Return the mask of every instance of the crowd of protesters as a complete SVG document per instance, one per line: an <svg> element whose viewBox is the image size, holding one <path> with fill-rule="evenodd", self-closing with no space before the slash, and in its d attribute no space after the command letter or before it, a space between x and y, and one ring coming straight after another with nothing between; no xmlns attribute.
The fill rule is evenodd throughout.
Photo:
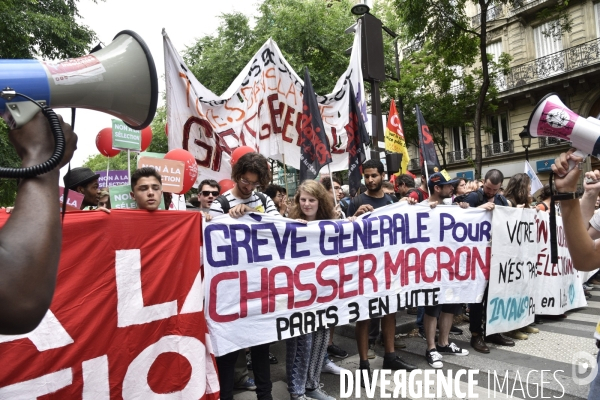
<svg viewBox="0 0 600 400"><path fill-rule="evenodd" d="M325 219L352 219L402 200L410 204L420 203L435 207L440 203L464 208L477 207L491 211L497 206L537 209L542 212L549 212L551 191L548 185L539 191L537 202L531 195L531 180L527 174L521 173L512 176L504 189L504 176L499 169L490 169L482 180L452 179L444 172L433 172L428 176L416 177L410 174L394 176L391 182L384 179L384 166L380 161L370 160L362 165L364 184L352 198L336 176L325 176L319 181L308 180L300 183L293 197L288 199L286 188L271 183L271 177L266 158L257 153L247 153L232 168L233 188L222 193L219 183L214 180L203 180L187 204L188 210L202 212L207 220L226 213L236 219L251 211L291 218L303 223ZM461 335L463 331L453 325L458 318L468 319L471 336L470 347L479 353L491 353L487 343L503 346L515 346L513 339L524 340L531 334L538 333L541 320L536 317L536 322L521 329L501 334L486 335L484 314L487 289L481 302L470 304L450 304L419 307L407 313L416 314L417 334L427 342L425 358L432 368L442 368L445 355L467 356L470 352L450 340L452 335ZM331 360L348 357L348 352L333 343L333 327L286 340L286 365L288 389L291 399L331 400L320 381L320 373L340 374L342 369ZM270 352L270 342L217 357L222 400L231 400L235 389L255 390L259 400L273 398L270 365L279 362ZM380 342L384 348L383 369L410 371L417 368L397 355L395 350L406 347L401 334L396 336L396 314L392 313L378 318L356 322L356 337L359 359L359 368L371 376L369 360L375 358L375 343ZM86 168L73 168L64 178L64 186L83 195L81 210L98 210L110 213L111 204L109 191L98 186L99 175ZM156 211L162 199L168 208L171 194L163 192L160 175L154 168L140 168L131 175L131 195L140 210ZM600 184L585 183L582 204L582 215L590 221L588 233L592 239L600 237L600 214L595 214L599 204ZM594 284L600 284L600 278L596 272L583 286L587 297ZM248 376L248 369L253 370L254 378Z"/></svg>

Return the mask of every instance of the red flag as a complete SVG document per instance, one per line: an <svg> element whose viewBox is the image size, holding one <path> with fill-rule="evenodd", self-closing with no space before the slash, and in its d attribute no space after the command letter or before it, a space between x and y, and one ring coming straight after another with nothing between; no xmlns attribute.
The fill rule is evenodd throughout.
<svg viewBox="0 0 600 400"><path fill-rule="evenodd" d="M428 126L420 110L418 105L416 105L416 113L418 128L420 147L420 158L421 172L423 176L427 176L424 163L426 160L428 171L432 171L437 172L440 164L437 155L432 135L430 134Z"/></svg>

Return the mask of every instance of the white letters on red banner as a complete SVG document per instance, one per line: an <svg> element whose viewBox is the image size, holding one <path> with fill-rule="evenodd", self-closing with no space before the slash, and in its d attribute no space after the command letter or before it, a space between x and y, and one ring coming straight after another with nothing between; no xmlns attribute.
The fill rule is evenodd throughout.
<svg viewBox="0 0 600 400"><path fill-rule="evenodd" d="M0 399L30 399L42 396L49 399L81 398L90 400L151 398L158 395L167 399L219 399L219 385L202 306L202 284L200 272L200 214L185 212L157 212L112 210L111 214L76 211L65 215L62 252L55 295L50 309L41 324L30 334L18 336L0 336L0 358L6 367L0 369ZM0 225L4 224L6 217L0 216Z"/></svg>

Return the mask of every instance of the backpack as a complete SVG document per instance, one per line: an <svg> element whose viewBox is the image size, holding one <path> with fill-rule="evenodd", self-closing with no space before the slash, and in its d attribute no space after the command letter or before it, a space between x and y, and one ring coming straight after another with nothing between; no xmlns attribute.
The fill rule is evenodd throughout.
<svg viewBox="0 0 600 400"><path fill-rule="evenodd" d="M412 188L411 190L410 188L404 197L407 197L412 193L416 192L417 194L419 203L425 200L423 193L419 190L415 188Z"/></svg>
<svg viewBox="0 0 600 400"><path fill-rule="evenodd" d="M344 215L347 215L348 208L349 206L349 202L343 200L343 199L341 200L340 200L338 204L339 204L342 211L343 213L344 211Z"/></svg>
<svg viewBox="0 0 600 400"><path fill-rule="evenodd" d="M225 195L219 195L215 200L219 202L222 208L224 214L228 213L230 209L230 205L228 200L226 199ZM266 196L262 193L258 192L254 192L260 199L264 207L266 213L267 207L267 201Z"/></svg>

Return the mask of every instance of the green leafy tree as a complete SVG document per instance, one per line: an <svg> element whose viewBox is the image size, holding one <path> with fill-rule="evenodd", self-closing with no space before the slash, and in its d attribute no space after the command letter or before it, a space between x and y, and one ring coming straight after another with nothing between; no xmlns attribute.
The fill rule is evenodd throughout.
<svg viewBox="0 0 600 400"><path fill-rule="evenodd" d="M301 74L305 66L309 68L312 82L316 92L320 94L329 93L348 66L348 58L343 52L352 45L352 36L344 34L345 29L355 22L355 17L349 12L353 3L348 0L331 1L315 0L266 0L257 8L260 14L256 19L256 25L252 29L247 17L239 13L229 13L220 15L221 22L216 34L203 37L185 51L184 60L199 81L208 88L218 94L223 93L264 43L270 38L276 42L283 54L294 70Z"/></svg>
<svg viewBox="0 0 600 400"><path fill-rule="evenodd" d="M486 49L487 10L493 4L508 1L506 0L474 0L481 8L481 26L479 31L471 29L465 10L466 0L395 0L399 17L403 26L402 34L407 43L411 42L417 46L423 46L426 41L430 43L434 52L439 60L449 65L454 65L474 62L477 54L481 65L481 85L475 104L475 110L473 122L475 149L475 176L480 177L482 165L481 123L485 106L485 102L490 84L489 62Z"/></svg>
<svg viewBox="0 0 600 400"><path fill-rule="evenodd" d="M0 59L27 59L36 57L54 59L61 59L81 56L89 52L90 45L96 38L94 32L86 26L80 23L77 6L78 0L1 0L0 5ZM0 126L0 158L3 167L20 167L20 160L8 140L8 129L2 120ZM14 204L17 186L15 180L0 179L0 205L5 206Z"/></svg>
<svg viewBox="0 0 600 400"><path fill-rule="evenodd" d="M471 105L474 109L472 121L475 147L475 175L480 178L482 167L482 154L481 131L487 129L482 124L484 114L495 107L494 103L497 93L494 83L495 74L507 69L511 58L504 54L496 65L487 54L487 11L495 6L509 3L509 0L393 0L402 29L401 31L404 42L418 48L423 47L426 42L430 43L431 49L437 57L435 62L442 62L448 65L460 65L470 67L476 62L479 66L471 70L472 82L477 91L477 95ZM570 31L571 27L566 7L557 7L538 14L538 18L545 18L549 15L558 15L560 32ZM481 12L479 16L479 27L475 29L471 28L465 7L468 2L478 5ZM554 35L550 31L547 35Z"/></svg>

